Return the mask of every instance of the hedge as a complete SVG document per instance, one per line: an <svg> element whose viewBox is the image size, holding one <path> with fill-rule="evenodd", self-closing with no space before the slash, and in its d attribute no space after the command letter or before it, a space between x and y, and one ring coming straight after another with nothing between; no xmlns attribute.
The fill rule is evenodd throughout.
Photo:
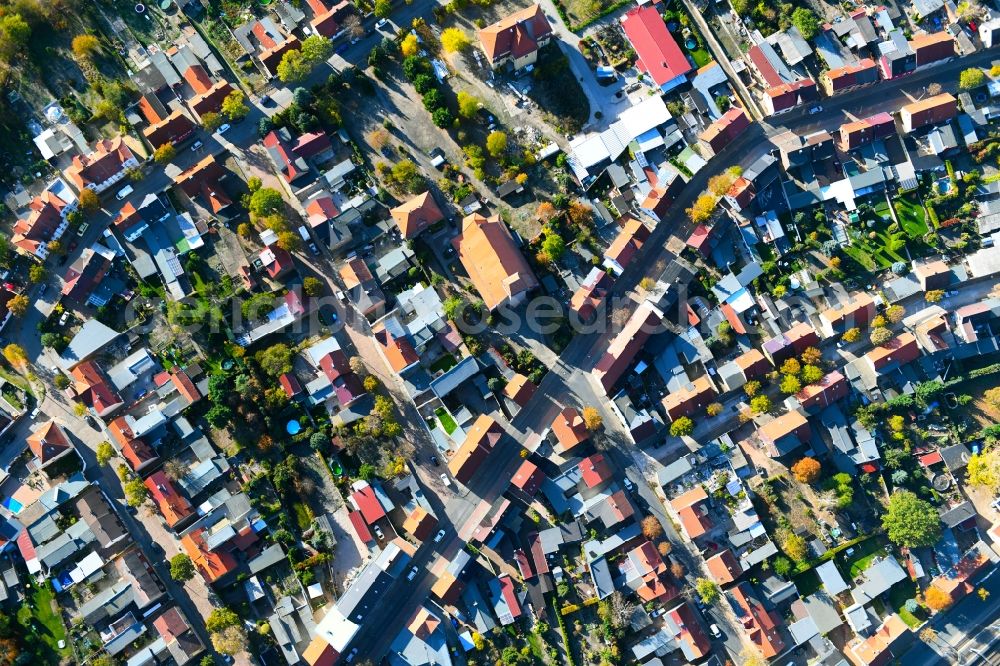
<svg viewBox="0 0 1000 666"><path fill-rule="evenodd" d="M567 662L570 666L576 666L573 655L563 614L558 611L557 603L554 599L551 605L556 616L562 637L566 654Z"/></svg>
<svg viewBox="0 0 1000 666"><path fill-rule="evenodd" d="M795 575L803 573L821 564L830 560L839 553L857 544L874 537L876 534L862 535L838 545L828 550L819 557L807 562L798 564L795 570Z"/></svg>

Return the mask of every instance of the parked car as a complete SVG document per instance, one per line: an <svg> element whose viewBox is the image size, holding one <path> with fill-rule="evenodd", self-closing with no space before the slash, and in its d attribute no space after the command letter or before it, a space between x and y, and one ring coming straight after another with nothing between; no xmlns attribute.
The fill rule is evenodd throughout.
<svg viewBox="0 0 1000 666"><path fill-rule="evenodd" d="M631 480L627 476L623 478L623 484L629 492L634 492L634 485Z"/></svg>
<svg viewBox="0 0 1000 666"><path fill-rule="evenodd" d="M83 237L89 227L89 223L85 222L78 227L77 236Z"/></svg>
<svg viewBox="0 0 1000 666"><path fill-rule="evenodd" d="M217 130L217 134L223 134L228 131L231 127L232 126L228 123L223 123Z"/></svg>
<svg viewBox="0 0 1000 666"><path fill-rule="evenodd" d="M376 526L373 526L373 530L375 533L376 537L380 540L384 540L385 538L384 534L381 529L378 525L374 525Z"/></svg>
<svg viewBox="0 0 1000 666"><path fill-rule="evenodd" d="M823 111L823 108L820 104L809 109L809 113L810 115L814 115L819 113Z"/></svg>
<svg viewBox="0 0 1000 666"><path fill-rule="evenodd" d="M436 543L440 543L443 539L446 533L444 529L442 529L437 533L434 539L435 544Z"/></svg>
<svg viewBox="0 0 1000 666"><path fill-rule="evenodd" d="M198 151L203 145L203 142L199 140L194 142L191 147L191 151L194 152Z"/></svg>
<svg viewBox="0 0 1000 666"><path fill-rule="evenodd" d="M308 247L312 255L317 256L320 254L319 250L315 243L313 242L309 242Z"/></svg>
<svg viewBox="0 0 1000 666"><path fill-rule="evenodd" d="M439 461L437 457L437 456L432 455L430 458L431 463L436 466L440 465L439 464Z"/></svg>
<svg viewBox="0 0 1000 666"><path fill-rule="evenodd" d="M714 623L710 625L710 631L713 637L720 638L722 634L717 624Z"/></svg>
<svg viewBox="0 0 1000 666"><path fill-rule="evenodd" d="M418 567L415 566L411 568L411 569L407 575L407 579L408 581L412 581L416 576L418 572Z"/></svg>
<svg viewBox="0 0 1000 666"><path fill-rule="evenodd" d="M122 200L129 196L134 190L131 185L127 185L117 192L116 197L118 200Z"/></svg>
<svg viewBox="0 0 1000 666"><path fill-rule="evenodd" d="M345 660L347 663L351 663L357 654L358 652L358 648L353 648L347 656Z"/></svg>
<svg viewBox="0 0 1000 666"><path fill-rule="evenodd" d="M451 482L449 478L446 473L441 473L440 477L445 486L451 487Z"/></svg>

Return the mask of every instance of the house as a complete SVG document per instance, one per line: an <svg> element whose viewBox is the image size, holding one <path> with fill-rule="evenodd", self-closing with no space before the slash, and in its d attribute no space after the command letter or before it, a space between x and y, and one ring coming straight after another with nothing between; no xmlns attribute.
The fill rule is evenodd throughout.
<svg viewBox="0 0 1000 666"><path fill-rule="evenodd" d="M307 0L314 15L310 23L315 33L331 39L338 37L343 31L342 25L345 18L354 11L353 6L346 0L342 0L333 7L328 9L321 0Z"/></svg>
<svg viewBox="0 0 1000 666"><path fill-rule="evenodd" d="M243 493L232 495L223 489L225 498L213 506L209 504L203 508L204 514L181 534L181 549L192 559L196 568L208 584L225 583L240 569L241 563L260 540L254 527L260 516L252 507L248 497Z"/></svg>
<svg viewBox="0 0 1000 666"><path fill-rule="evenodd" d="M727 585L737 580L743 574L743 570L731 549L726 548L704 561L709 573L716 582L721 585Z"/></svg>
<svg viewBox="0 0 1000 666"><path fill-rule="evenodd" d="M849 391L849 385L844 375L836 370L827 374L818 382L804 386L795 396L802 408L809 411L822 409L837 401L846 397Z"/></svg>
<svg viewBox="0 0 1000 666"><path fill-rule="evenodd" d="M53 192L46 190L31 200L28 206L30 211L27 217L16 221L12 230L11 243L19 253L44 261L49 254L48 243L62 237L69 225L65 217L75 208L75 204L71 204Z"/></svg>
<svg viewBox="0 0 1000 666"><path fill-rule="evenodd" d="M833 307L823 311L819 314L821 329L825 337L830 337L843 334L847 330L853 328L866 328L874 318L877 312L876 304L874 298L866 292L858 292L851 297L848 302L840 307Z"/></svg>
<svg viewBox="0 0 1000 666"><path fill-rule="evenodd" d="M214 214L220 214L231 206L233 202L226 191L222 187L220 181L228 175L225 167L210 153L193 166L174 177L174 181L189 198L194 199L199 196L208 209Z"/></svg>
<svg viewBox="0 0 1000 666"><path fill-rule="evenodd" d="M493 311L502 305L516 306L523 302L529 293L539 285L537 279L518 248L504 222L497 216L487 218L475 213L463 218L461 234L451 241L461 262L488 309Z"/></svg>
<svg viewBox="0 0 1000 666"><path fill-rule="evenodd" d="M130 469L137 474L141 474L143 470L147 469L159 461L159 457L144 440L136 436L131 426L125 417L121 416L108 423L108 430L121 455L128 464Z"/></svg>
<svg viewBox="0 0 1000 666"><path fill-rule="evenodd" d="M490 579L489 587L493 604L493 611L502 626L506 626L514 623L522 614L522 608L512 580L508 574L502 574L498 577Z"/></svg>
<svg viewBox="0 0 1000 666"><path fill-rule="evenodd" d="M688 603L685 602L664 614L664 626L662 631L670 636L673 644L679 647L686 663L693 663L704 658L712 649L711 643L702 626L697 613ZM652 660L646 663L653 664Z"/></svg>
<svg viewBox="0 0 1000 666"><path fill-rule="evenodd" d="M303 187L314 181L317 175L303 156L297 154L291 145L291 134L286 127L270 131L264 138L262 143L271 161L280 174L282 181L293 195Z"/></svg>
<svg viewBox="0 0 1000 666"><path fill-rule="evenodd" d="M712 528L713 524L708 515L707 501L708 495L703 486L698 485L669 501L670 506L679 518L682 530L686 537L692 541L704 535Z"/></svg>
<svg viewBox="0 0 1000 666"><path fill-rule="evenodd" d="M578 410L573 407L565 407L556 417L552 423L551 429L556 438L558 451L563 454L567 454L577 447L590 439L590 433L586 426L583 418Z"/></svg>
<svg viewBox="0 0 1000 666"><path fill-rule="evenodd" d="M1000 18L994 18L994 19L980 23L978 31L981 40L985 48L990 49L996 44L1000 44Z"/></svg>
<svg viewBox="0 0 1000 666"><path fill-rule="evenodd" d="M757 430L757 436L768 455L774 458L780 457L790 453L802 445L807 444L811 438L811 432L808 420L804 414L796 409L771 420Z"/></svg>
<svg viewBox="0 0 1000 666"><path fill-rule="evenodd" d="M910 644L912 637L911 630L898 614L892 613L885 620L880 627L867 637L856 636L845 645L844 653L855 666L885 666L903 655Z"/></svg>
<svg viewBox="0 0 1000 666"><path fill-rule="evenodd" d="M708 406L719 395L710 377L706 374L685 385L678 390L669 392L663 399L663 406L671 420L675 420L683 416L691 416Z"/></svg>
<svg viewBox="0 0 1000 666"><path fill-rule="evenodd" d="M552 37L553 31L539 4L535 4L513 13L500 20L477 31L477 36L488 63L495 70L509 62L516 71L536 62L539 50L548 44Z"/></svg>
<svg viewBox="0 0 1000 666"><path fill-rule="evenodd" d="M935 260L921 261L913 261L912 266L914 275L919 282L921 289L926 292L930 290L945 289L950 285L952 278L952 272L947 263L940 259Z"/></svg>
<svg viewBox="0 0 1000 666"><path fill-rule="evenodd" d="M916 55L901 30L895 29L888 34L888 39L878 44L879 64L884 79L890 80L912 73L916 68Z"/></svg>
<svg viewBox="0 0 1000 666"><path fill-rule="evenodd" d="M776 613L767 610L759 600L755 597L749 584L744 581L728 592L735 603L737 618L742 624L746 636L758 649L765 660L770 660L785 651L785 644L778 631L781 624L781 619Z"/></svg>
<svg viewBox="0 0 1000 666"><path fill-rule="evenodd" d="M122 400L110 384L106 375L96 361L84 361L70 371L70 377L72 381L72 389L75 398L92 409L97 416L104 419L124 404Z"/></svg>
<svg viewBox="0 0 1000 666"><path fill-rule="evenodd" d="M153 620L153 626L165 645L167 651L173 659L179 666L183 666L194 659L203 651L204 647L188 621L178 607L174 606L170 608Z"/></svg>
<svg viewBox="0 0 1000 666"><path fill-rule="evenodd" d="M886 373L903 366L917 359L921 354L920 348L914 335L909 332L904 332L884 345L876 347L865 354L864 360L872 372L877 375Z"/></svg>
<svg viewBox="0 0 1000 666"><path fill-rule="evenodd" d="M699 134L699 140L706 156L713 156L719 153L730 143L750 126L751 122L745 111L739 107L733 107L726 112Z"/></svg>
<svg viewBox="0 0 1000 666"><path fill-rule="evenodd" d="M658 10L653 5L642 5L628 11L621 20L622 27L637 56L636 68L650 78L655 85L664 93L669 91L686 82L686 76L693 68L668 30Z"/></svg>
<svg viewBox="0 0 1000 666"><path fill-rule="evenodd" d="M826 71L820 78L827 95L832 95L866 85L878 82L880 78L878 65L872 58L865 58L853 63Z"/></svg>
<svg viewBox="0 0 1000 666"><path fill-rule="evenodd" d="M584 487L589 490L595 490L605 486L613 479L614 474L609 461L602 452L590 456L582 460L578 466L579 475Z"/></svg>
<svg viewBox="0 0 1000 666"><path fill-rule="evenodd" d="M448 469L458 482L466 485L499 442L504 433L504 429L496 420L486 415L481 415L467 431L465 439L463 443L448 462Z"/></svg>
<svg viewBox="0 0 1000 666"><path fill-rule="evenodd" d="M610 268L620 275L651 234L649 228L640 220L631 216L625 216L620 232L606 250L604 258L604 266Z"/></svg>
<svg viewBox="0 0 1000 666"><path fill-rule="evenodd" d="M143 135L151 147L155 150L166 144L177 145L191 137L197 127L188 115L179 109L177 109L161 122L149 126L143 129Z"/></svg>
<svg viewBox="0 0 1000 666"><path fill-rule="evenodd" d="M643 301L635 310L621 331L610 343L607 350L595 366L593 372L605 391L609 395L651 335L662 328L663 314L648 301Z"/></svg>
<svg viewBox="0 0 1000 666"><path fill-rule="evenodd" d="M956 116L957 112L957 99L949 93L940 94L922 99L903 106L899 111L900 121L905 132L909 133L927 126L945 122Z"/></svg>
<svg viewBox="0 0 1000 666"><path fill-rule="evenodd" d="M444 216L434 199L433 194L429 190L421 194L417 195L400 205L390 210L390 214L396 223L403 238L408 239L414 238L430 226L443 220Z"/></svg>
<svg viewBox="0 0 1000 666"><path fill-rule="evenodd" d="M954 314L955 325L954 329L957 337L968 343L974 343L981 339L986 340L1000 333L1000 298L988 298L979 302L970 304L957 309Z"/></svg>
<svg viewBox="0 0 1000 666"><path fill-rule="evenodd" d="M654 544L648 540L627 552L625 559L621 561L620 567L625 579L625 585L632 590L643 603L666 603L677 597L680 591L670 578L668 573L669 569Z"/></svg>
<svg viewBox="0 0 1000 666"><path fill-rule="evenodd" d="M528 404L538 387L524 375L517 372L506 384L503 391L503 395L517 405L522 408Z"/></svg>
<svg viewBox="0 0 1000 666"><path fill-rule="evenodd" d="M819 100L818 88L814 80L806 78L789 83L783 83L766 90L762 97L762 106L768 115L773 115L787 111L802 105L809 104Z"/></svg>
<svg viewBox="0 0 1000 666"><path fill-rule="evenodd" d="M916 58L916 64L918 68L953 57L955 53L955 39L947 30L933 33L922 33L915 36L908 42Z"/></svg>
<svg viewBox="0 0 1000 666"><path fill-rule="evenodd" d="M737 357L733 362L738 369L744 382L758 379L772 371L773 367L771 363L758 348L753 348Z"/></svg>
<svg viewBox="0 0 1000 666"><path fill-rule="evenodd" d="M882 559L878 559L865 570L861 576L862 580L851 592L855 604L864 605L872 602L880 597L896 584L908 578L907 573L892 554Z"/></svg>
<svg viewBox="0 0 1000 666"><path fill-rule="evenodd" d="M54 461L61 458L68 453L75 450L67 435L61 426L51 419L32 431L26 439L28 447L41 467L45 467Z"/></svg>
<svg viewBox="0 0 1000 666"><path fill-rule="evenodd" d="M163 471L159 470L147 477L144 482L152 500L158 507L168 528L174 529L176 526L194 515L194 510L187 498L180 494L172 479Z"/></svg>
<svg viewBox="0 0 1000 666"><path fill-rule="evenodd" d="M339 274L347 290L348 295L360 312L370 319L383 310L386 302L385 297L380 287L364 261L361 257L355 257L344 264L340 269Z"/></svg>
<svg viewBox="0 0 1000 666"><path fill-rule="evenodd" d="M120 136L115 138L97 141L93 152L85 156L74 156L71 164L63 173L79 192L85 187L100 193L125 178L129 169L138 167L139 162Z"/></svg>
<svg viewBox="0 0 1000 666"><path fill-rule="evenodd" d="M546 478L544 472L534 463L529 460L524 460L511 479L511 485L523 494L529 500L536 495L541 485Z"/></svg>
<svg viewBox="0 0 1000 666"><path fill-rule="evenodd" d="M378 344L378 348L389 365L397 375L418 364L420 358L398 320L393 316L376 323L371 330L372 336Z"/></svg>
<svg viewBox="0 0 1000 666"><path fill-rule="evenodd" d="M859 120L842 124L839 130L840 146L845 150L853 150L869 144L880 139L887 138L896 134L895 120L892 115L886 112L881 113Z"/></svg>
<svg viewBox="0 0 1000 666"><path fill-rule="evenodd" d="M569 306L571 311L575 313L582 324L593 320L605 298L610 292L615 279L606 271L594 266L571 298Z"/></svg>
<svg viewBox="0 0 1000 666"><path fill-rule="evenodd" d="M275 244L263 249L258 255L261 266L270 279L278 281L291 273L295 268L294 260L291 254L287 250Z"/></svg>
<svg viewBox="0 0 1000 666"><path fill-rule="evenodd" d="M64 283L61 293L64 298L71 302L82 305L92 305L99 307L106 304L108 300L105 294L97 293L97 289L110 269L116 252L96 242L92 247L83 250L78 258L72 263L64 276Z"/></svg>
<svg viewBox="0 0 1000 666"><path fill-rule="evenodd" d="M776 366L780 365L786 359L800 355L806 348L818 346L820 339L815 329L807 322L797 322L789 330L782 334L769 339L763 343L762 350L765 356Z"/></svg>

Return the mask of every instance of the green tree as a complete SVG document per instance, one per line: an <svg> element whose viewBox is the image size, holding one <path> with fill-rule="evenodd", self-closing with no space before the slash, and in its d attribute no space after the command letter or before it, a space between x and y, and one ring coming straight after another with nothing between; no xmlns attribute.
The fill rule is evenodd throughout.
<svg viewBox="0 0 1000 666"><path fill-rule="evenodd" d="M300 50L293 49L286 52L283 56L276 69L277 76L284 83L298 82L304 79L309 75L313 68L313 63L306 58Z"/></svg>
<svg viewBox="0 0 1000 666"><path fill-rule="evenodd" d="M31 37L31 28L19 13L8 13L0 19L0 59L9 64L14 56L26 47Z"/></svg>
<svg viewBox="0 0 1000 666"><path fill-rule="evenodd" d="M787 557L781 556L777 556L773 562L772 567L775 573L783 578L788 576L792 569L792 562Z"/></svg>
<svg viewBox="0 0 1000 666"><path fill-rule="evenodd" d="M281 212L284 208L284 201L280 192L272 188L262 187L256 191L251 195L248 208L251 214L257 217L266 217Z"/></svg>
<svg viewBox="0 0 1000 666"><path fill-rule="evenodd" d="M753 397L750 402L751 411L755 414L762 414L770 412L773 408L772 402L768 396L763 394L761 394Z"/></svg>
<svg viewBox="0 0 1000 666"><path fill-rule="evenodd" d="M824 377L824 373L822 369L815 365L805 365L802 369L800 377L805 384L812 384L820 381Z"/></svg>
<svg viewBox="0 0 1000 666"><path fill-rule="evenodd" d="M893 337L892 333L889 329L882 327L871 329L870 336L870 340L873 345L879 346L884 345L890 341Z"/></svg>
<svg viewBox="0 0 1000 666"><path fill-rule="evenodd" d="M303 290L308 296L317 297L322 295L324 288L322 280L310 276L303 279Z"/></svg>
<svg viewBox="0 0 1000 666"><path fill-rule="evenodd" d="M557 261L563 256L565 249L565 243L560 235L554 233L546 234L546 236L542 243L542 251L548 256L551 261Z"/></svg>
<svg viewBox="0 0 1000 666"><path fill-rule="evenodd" d="M54 376L53 381L56 388L60 390L66 390L70 385L70 380L64 373L59 373Z"/></svg>
<svg viewBox="0 0 1000 666"><path fill-rule="evenodd" d="M301 46L301 51L304 58L309 62L311 67L316 65L330 57L333 52L333 44L330 39L321 35L314 34L303 40Z"/></svg>
<svg viewBox="0 0 1000 666"><path fill-rule="evenodd" d="M79 209L85 213L89 214L97 211L100 207L100 200L97 194L91 189L87 188L83 188L78 198Z"/></svg>
<svg viewBox="0 0 1000 666"><path fill-rule="evenodd" d="M207 112L201 115L201 124L204 129L209 132L213 132L219 128L223 123L223 118L219 113Z"/></svg>
<svg viewBox="0 0 1000 666"><path fill-rule="evenodd" d="M783 551L795 562L804 562L808 556L807 544L804 538L795 534L791 534L785 538L782 547Z"/></svg>
<svg viewBox="0 0 1000 666"><path fill-rule="evenodd" d="M451 27L442 31L440 40L442 46L446 52L453 53L460 52L468 49L471 44L470 38L461 28Z"/></svg>
<svg viewBox="0 0 1000 666"><path fill-rule="evenodd" d="M177 150L172 144L167 143L160 146L154 151L153 160L159 164L165 164L171 162L176 156Z"/></svg>
<svg viewBox="0 0 1000 666"><path fill-rule="evenodd" d="M459 91L457 97L458 113L460 117L467 119L474 117L480 106L480 102L478 98L464 91Z"/></svg>
<svg viewBox="0 0 1000 666"><path fill-rule="evenodd" d="M392 13L392 7L391 0L375 0L374 9L375 15L380 18L386 18Z"/></svg>
<svg viewBox="0 0 1000 666"><path fill-rule="evenodd" d="M32 264L29 270L29 281L36 284L42 282L48 277L48 273L44 266L40 264Z"/></svg>
<svg viewBox="0 0 1000 666"><path fill-rule="evenodd" d="M790 395L798 393L801 389L801 382L795 375L785 375L782 380L779 387L782 392Z"/></svg>
<svg viewBox="0 0 1000 666"><path fill-rule="evenodd" d="M486 148L489 154L494 157L498 157L506 152L508 143L507 136L504 132L498 130L494 130L487 136L486 143Z"/></svg>
<svg viewBox="0 0 1000 666"><path fill-rule="evenodd" d="M216 404L211 407L205 415L206 419L212 427L221 429L227 426L232 417L232 413L230 409L224 405L220 404Z"/></svg>
<svg viewBox="0 0 1000 666"><path fill-rule="evenodd" d="M193 578L195 574L195 568L193 562L189 556L183 553L179 553L170 559L170 575L173 580L183 583Z"/></svg>
<svg viewBox="0 0 1000 666"><path fill-rule="evenodd" d="M138 478L133 478L126 482L123 488L127 504L132 507L140 507L149 497L149 490L142 480Z"/></svg>
<svg viewBox="0 0 1000 666"><path fill-rule="evenodd" d="M220 607L212 610L205 623L206 629L209 633L216 633L228 627L241 624L241 620L238 614L229 608L225 607Z"/></svg>
<svg viewBox="0 0 1000 666"><path fill-rule="evenodd" d="M456 321L461 316L466 304L465 300L461 296L453 295L446 299L442 304L442 310L447 320Z"/></svg>
<svg viewBox="0 0 1000 666"><path fill-rule="evenodd" d="M109 463L111 459L115 456L115 451L111 443L107 441L100 442L96 449L96 458L99 465L103 466Z"/></svg>
<svg viewBox="0 0 1000 666"><path fill-rule="evenodd" d="M245 103L246 98L244 92L237 90L232 90L224 99L221 106L221 112L228 116L232 120L237 121L242 119L250 113L250 107Z"/></svg>
<svg viewBox="0 0 1000 666"><path fill-rule="evenodd" d="M672 422L670 428L670 434L675 437L688 436L694 431L694 423L692 419L686 416L682 416Z"/></svg>
<svg viewBox="0 0 1000 666"><path fill-rule="evenodd" d="M890 498L882 523L888 537L894 543L911 548L935 545L939 539L941 534L941 523L937 510L929 503L907 490L896 490Z"/></svg>
<svg viewBox="0 0 1000 666"><path fill-rule="evenodd" d="M1000 489L1000 447L995 445L980 453L972 455L967 464L967 477L969 485L985 488L992 494L996 494Z"/></svg>
<svg viewBox="0 0 1000 666"><path fill-rule="evenodd" d="M813 11L804 7L799 7L792 12L791 19L792 24L798 29L804 39L809 40L813 38L818 33L820 25L819 19Z"/></svg>
<svg viewBox="0 0 1000 666"><path fill-rule="evenodd" d="M292 361L293 353L287 344L281 343L277 343L264 350L257 352L255 359L265 373L273 377L277 377L292 370Z"/></svg>
<svg viewBox="0 0 1000 666"><path fill-rule="evenodd" d="M707 605L713 605L720 597L720 592L717 584L711 580L706 578L697 578L695 588L702 602Z"/></svg>
<svg viewBox="0 0 1000 666"><path fill-rule="evenodd" d="M241 626L235 625L226 628L219 632L213 633L209 636L213 646L218 653L229 655L236 655L244 652L247 648L247 635Z"/></svg>
<svg viewBox="0 0 1000 666"><path fill-rule="evenodd" d="M454 124L454 119L450 110L444 106L433 111L432 116L432 120L435 126L443 129L449 127Z"/></svg>
<svg viewBox="0 0 1000 666"><path fill-rule="evenodd" d="M960 88L967 90L971 90L983 86L986 81L986 77L985 73L980 67L964 69L960 74L959 83Z"/></svg>

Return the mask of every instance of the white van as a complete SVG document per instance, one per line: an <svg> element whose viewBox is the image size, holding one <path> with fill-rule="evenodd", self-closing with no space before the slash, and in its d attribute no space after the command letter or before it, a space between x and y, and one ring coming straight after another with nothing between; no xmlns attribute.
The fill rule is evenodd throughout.
<svg viewBox="0 0 1000 666"><path fill-rule="evenodd" d="M128 185L123 188L115 195L118 200L123 200L134 192L132 185Z"/></svg>

